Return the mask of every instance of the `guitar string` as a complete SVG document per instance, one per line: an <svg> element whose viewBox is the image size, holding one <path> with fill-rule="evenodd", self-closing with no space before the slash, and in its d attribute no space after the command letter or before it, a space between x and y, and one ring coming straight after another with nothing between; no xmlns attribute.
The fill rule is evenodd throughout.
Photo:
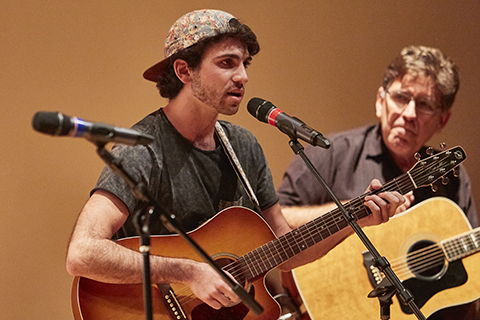
<svg viewBox="0 0 480 320"><path fill-rule="evenodd" d="M323 219L323 223L324 225L323 230L328 230L331 235L332 233L330 231L332 224L331 222L333 222L338 231L338 225L336 221L335 223L335 220L342 221L344 224L343 216L339 210L336 210L339 212L333 212L333 213L332 217L328 217L327 220ZM312 228L312 224L311 224L307 226L306 231L301 231L296 234L301 234L302 242L306 241L303 239L306 233L310 235L311 232L309 232ZM355 206L358 206L358 204L364 204L363 203L363 201L365 195L349 203ZM280 261L285 260L278 256L282 254L275 252L269 256L273 257L273 262L274 261L278 260ZM285 238L281 238L280 241L280 245L283 249L285 247L284 242ZM313 226L318 232L318 225L314 223ZM231 270L230 270L234 277L236 276L235 272ZM245 271L246 270L236 270L236 271L241 273ZM261 261L265 262L265 260L272 260L272 259L264 259ZM399 183L394 181L392 184ZM294 245L298 246L298 242ZM268 270L268 266L265 265L265 266ZM288 244L290 243L287 240ZM325 225L327 226L325 229ZM294 240L296 240L294 236ZM290 244L289 247L291 248ZM262 270L261 266L260 267Z"/></svg>
<svg viewBox="0 0 480 320"><path fill-rule="evenodd" d="M320 229L329 231L330 235L341 229L338 226L337 220L345 222L343 218L343 214L338 210L333 210L330 215L326 214L324 215L328 215L327 220L321 219L323 225ZM413 185L409 178L405 173L397 179L395 179L383 186L381 190L385 190L387 186L397 184L400 193L402 192L402 188ZM245 274L248 267L247 262L245 262L246 267L241 267L239 270L235 262L225 267L225 270L230 272L235 279L239 278L239 275ZM300 234L303 242L305 242L305 235L312 237L311 234L312 225L319 233L318 226L319 218L324 218L320 217L306 224L309 224L306 229L296 234ZM376 192L375 191L368 192L361 196L349 202L348 204L357 208L359 204L363 204L365 196ZM279 252L272 252L268 250L276 266L277 265L276 258L277 256L279 261L285 261ZM274 240L271 242L279 242L282 248L286 247L282 241L287 239L283 235L281 239ZM422 171L426 168L418 168L414 167L410 172L413 176L418 171ZM419 183L422 186L428 183L428 177ZM334 223L337 230L332 233L330 231L331 227ZM297 247L299 246L297 240L293 234L291 234L296 242ZM293 251L290 244L290 241L287 241L288 246ZM266 269L269 270L269 268L264 261ZM263 248L269 244L267 244L261 247L264 252ZM402 182L403 178L407 181ZM268 262L272 261L269 257ZM189 289L187 286L183 289ZM183 291L181 288L178 292ZM270 268L273 265L270 263ZM233 269L228 269L233 266ZM433 166L431 163L430 168ZM365 209L364 205L362 209ZM296 231L299 231L297 227ZM253 251L259 251L257 249ZM316 241L312 238L315 243ZM447 171L448 172L454 168ZM400 184L398 184L400 180Z"/></svg>
<svg viewBox="0 0 480 320"><path fill-rule="evenodd" d="M421 273L440 266L444 264L446 259L445 254L438 244L433 244L424 248L392 260L392 268L395 268L400 275L401 272L403 276L409 275L409 271L415 273ZM444 247L447 252L462 252L470 254L474 253L476 251L480 251L479 246L480 244L473 240L470 235L476 236L480 233L480 229L475 229L467 234L451 240L447 241Z"/></svg>
<svg viewBox="0 0 480 320"><path fill-rule="evenodd" d="M434 244L409 254L392 260L392 269L395 269L396 274L400 277L405 277L409 274L408 270L414 273L421 273L436 267L443 265L445 257L442 251L438 245ZM460 241L462 239L455 239L447 242L446 247L456 247L461 246ZM474 243L467 234L467 237L469 244ZM179 299L183 304L188 300L193 300L191 299ZM178 290L177 293L179 293L183 290ZM475 234L475 231L471 232Z"/></svg>
<svg viewBox="0 0 480 320"><path fill-rule="evenodd" d="M358 200L357 198L357 202L360 201L362 201L363 204L363 199L361 196ZM331 219L333 218L330 218L331 221L335 220L335 218ZM275 254L273 257L276 262L275 256ZM335 215L332 215L332 217L335 217ZM265 263L265 265L267 268L268 270L268 267L266 265ZM426 179L425 182L428 182ZM335 224L337 224L336 221ZM282 259L279 260L282 261ZM352 203L351 201L350 203ZM328 223L327 221L326 223Z"/></svg>
<svg viewBox="0 0 480 320"><path fill-rule="evenodd" d="M331 217L327 217L330 221L324 219L323 224L327 226L327 228L322 228L323 230L327 229L331 235L330 228L333 224L337 225L335 227L338 229L338 224L335 222L336 220L344 222L343 216L339 210L333 210ZM400 181L400 189L405 187L411 185L410 178L405 174L384 185L382 189L385 189L385 186L391 185L398 184L398 180L409 178L404 182ZM302 231L298 232L299 227L296 229L297 235L299 234L302 241L300 242L305 242L305 235L311 236L312 223L308 223L305 225L310 224ZM360 197L348 203L357 207L360 201L363 205L363 200L365 196L374 192L374 191L367 193ZM279 261L285 260L278 256L282 254L275 252L272 254L270 251L270 257L274 257L273 260L276 264L277 256ZM417 171L424 171L425 170L424 166L419 166L418 170L414 168L411 172L414 176ZM231 270L232 276L236 277L235 271L241 273L245 272L245 267L244 270ZM427 176L424 180L420 179L420 184L423 185L427 183L429 178ZM265 265L265 267L268 271L269 267L266 265L265 260L272 261L272 259L265 259L265 257L262 261ZM283 239L278 239L282 248L285 247L282 242L285 238ZM313 224L313 228L314 226L318 232L317 224ZM430 164L430 168L434 166L434 164ZM264 249L265 245L260 248ZM262 271L263 267L259 266ZM294 245L298 246L298 242ZM302 245L301 248L306 247ZM260 251L258 249L253 251ZM339 230L335 230L334 233ZM271 261L270 263L272 268ZM317 219L313 220L316 221Z"/></svg>
<svg viewBox="0 0 480 320"><path fill-rule="evenodd" d="M395 269L396 274L400 277L405 277L409 275L409 270L413 273L421 273L440 266L444 264L445 257L440 247L436 244L431 245L401 257L392 260L392 269ZM476 229L469 233L449 241L445 244L446 251L452 250L458 250L455 248L460 248L463 250L464 245L478 247L478 243L477 245L470 236L472 234L476 236L480 233L480 229ZM466 241L461 241L466 239Z"/></svg>

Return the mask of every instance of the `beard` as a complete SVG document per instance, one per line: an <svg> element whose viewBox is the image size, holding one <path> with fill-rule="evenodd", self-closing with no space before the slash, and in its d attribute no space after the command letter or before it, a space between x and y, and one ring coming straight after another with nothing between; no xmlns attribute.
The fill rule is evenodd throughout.
<svg viewBox="0 0 480 320"><path fill-rule="evenodd" d="M203 83L198 73L194 73L191 85L193 96L200 101L216 110L219 113L225 115L231 115L235 114L238 110L238 104L232 105L230 108L225 101L221 101L223 96L221 91L209 86Z"/></svg>

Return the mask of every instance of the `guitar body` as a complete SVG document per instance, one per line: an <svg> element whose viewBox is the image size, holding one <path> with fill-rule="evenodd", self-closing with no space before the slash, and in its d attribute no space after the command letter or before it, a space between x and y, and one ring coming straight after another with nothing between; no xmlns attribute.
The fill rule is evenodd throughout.
<svg viewBox="0 0 480 320"><path fill-rule="evenodd" d="M232 207L221 212L199 228L188 234L218 263L233 260L274 239L274 235L269 227L261 217L249 209L238 207ZM72 289L72 304L75 320L108 320L112 319L137 320L145 319L143 288L142 284L108 284L80 277L75 277ZM256 277L249 286L249 291L264 309L263 313L257 316L241 303L231 307L225 307L217 311L209 307L200 300L196 298L188 287L172 284L171 286L186 317L177 319L205 320L225 319L232 320L243 319L276 320L280 315L280 307L265 288L264 277ZM151 236L151 254L172 257L181 257L201 261L200 257L192 250L180 236L176 235ZM152 284L153 319L158 320L176 319L170 316L170 310L164 306L164 297L159 290L159 286ZM139 238L120 239L119 244L137 251L139 247ZM292 277L291 273L284 275Z"/></svg>
<svg viewBox="0 0 480 320"><path fill-rule="evenodd" d="M329 320L344 319L380 319L380 304L377 298L366 297L373 289L367 275L362 252L366 251L365 247L356 235L352 235L321 259L294 270L294 276L311 319ZM386 257L392 266L397 257L404 257L413 245L425 240L437 243L444 239L471 231L470 225L459 207L449 199L437 197L427 200L408 210L384 224L363 229L381 255ZM474 254L446 265L447 269L439 279L420 277L411 272L403 278L396 272L397 276L412 293L416 303L422 301L421 311L427 318L436 311L452 306L473 302L480 297L480 277L477 273L480 269L480 254ZM390 307L392 320L414 320L417 316L403 312L399 300L395 296Z"/></svg>

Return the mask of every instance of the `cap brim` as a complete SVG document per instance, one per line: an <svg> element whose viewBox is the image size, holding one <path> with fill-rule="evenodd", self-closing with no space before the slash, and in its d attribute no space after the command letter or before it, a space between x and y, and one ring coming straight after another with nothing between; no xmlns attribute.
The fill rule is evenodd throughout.
<svg viewBox="0 0 480 320"><path fill-rule="evenodd" d="M167 58L163 60L154 65L149 68L143 73L143 77L147 80L155 82L158 82L160 75L162 75L165 69L169 62L169 58Z"/></svg>

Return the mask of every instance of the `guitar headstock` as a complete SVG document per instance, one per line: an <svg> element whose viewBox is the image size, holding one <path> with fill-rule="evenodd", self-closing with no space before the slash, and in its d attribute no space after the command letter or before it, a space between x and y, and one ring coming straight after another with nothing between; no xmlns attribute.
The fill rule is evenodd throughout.
<svg viewBox="0 0 480 320"><path fill-rule="evenodd" d="M460 165L466 158L466 154L462 147L457 146L433 155L425 159L418 161L408 172L408 174L413 181L416 188L431 185L435 182Z"/></svg>

